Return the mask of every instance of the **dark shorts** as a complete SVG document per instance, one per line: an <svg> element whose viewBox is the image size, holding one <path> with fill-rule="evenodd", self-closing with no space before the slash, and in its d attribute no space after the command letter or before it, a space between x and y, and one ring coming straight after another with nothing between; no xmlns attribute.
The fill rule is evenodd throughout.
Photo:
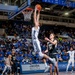
<svg viewBox="0 0 75 75"><path fill-rule="evenodd" d="M17 68L15 64L13 64L11 68L12 68L12 73L16 73L17 72Z"/></svg>
<svg viewBox="0 0 75 75"><path fill-rule="evenodd" d="M51 58L55 58L55 59L57 62L57 58L55 54L49 54L50 59ZM48 64L54 64L49 60L48 60Z"/></svg>

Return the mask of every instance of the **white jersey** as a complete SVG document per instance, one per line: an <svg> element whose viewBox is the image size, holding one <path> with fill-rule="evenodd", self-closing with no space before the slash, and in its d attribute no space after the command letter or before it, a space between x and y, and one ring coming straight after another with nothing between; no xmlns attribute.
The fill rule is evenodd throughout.
<svg viewBox="0 0 75 75"><path fill-rule="evenodd" d="M74 60L74 55L75 51L70 51L66 52L69 53L70 59Z"/></svg>
<svg viewBox="0 0 75 75"><path fill-rule="evenodd" d="M39 29L35 29L35 27L33 27L32 30L32 40L38 40L38 38L40 27L37 28Z"/></svg>

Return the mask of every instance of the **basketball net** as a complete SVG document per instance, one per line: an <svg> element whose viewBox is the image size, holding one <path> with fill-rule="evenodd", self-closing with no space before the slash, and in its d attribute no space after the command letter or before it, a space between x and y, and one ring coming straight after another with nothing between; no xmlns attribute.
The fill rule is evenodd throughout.
<svg viewBox="0 0 75 75"><path fill-rule="evenodd" d="M31 17L33 10L24 10L26 11L22 11L24 17L24 21L30 21L31 19Z"/></svg>

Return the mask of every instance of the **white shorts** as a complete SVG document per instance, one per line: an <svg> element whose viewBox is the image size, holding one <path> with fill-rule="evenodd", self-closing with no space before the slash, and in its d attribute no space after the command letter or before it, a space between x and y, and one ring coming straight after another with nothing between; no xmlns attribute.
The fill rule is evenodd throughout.
<svg viewBox="0 0 75 75"><path fill-rule="evenodd" d="M33 40L33 47L35 52L41 52L41 50L40 41L38 40Z"/></svg>
<svg viewBox="0 0 75 75"><path fill-rule="evenodd" d="M40 41L38 40L33 40L33 45L34 51L38 53L40 58L43 58L44 56L44 55L41 50Z"/></svg>
<svg viewBox="0 0 75 75"><path fill-rule="evenodd" d="M38 52L39 56L39 59L42 59L44 56L45 55L41 52Z"/></svg>
<svg viewBox="0 0 75 75"><path fill-rule="evenodd" d="M74 60L73 59L69 59L68 64L71 64L71 62L73 67L74 65Z"/></svg>

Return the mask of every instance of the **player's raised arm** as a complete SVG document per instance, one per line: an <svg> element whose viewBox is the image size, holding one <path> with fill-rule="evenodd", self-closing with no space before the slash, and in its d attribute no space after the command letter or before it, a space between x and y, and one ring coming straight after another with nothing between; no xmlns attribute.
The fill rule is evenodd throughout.
<svg viewBox="0 0 75 75"><path fill-rule="evenodd" d="M48 51L48 42L47 45L47 50L46 48L45 53L49 52Z"/></svg>
<svg viewBox="0 0 75 75"><path fill-rule="evenodd" d="M57 44L57 40L53 41L49 39L46 37L45 40L55 45Z"/></svg>
<svg viewBox="0 0 75 75"><path fill-rule="evenodd" d="M33 19L34 17L34 22L35 26L37 26L37 22L36 24L37 20L37 15L36 14L37 10L35 6L34 15Z"/></svg>
<svg viewBox="0 0 75 75"><path fill-rule="evenodd" d="M35 27L38 27L39 26L39 22L40 14L40 10L39 12L36 7L35 5L34 16L34 21ZM37 10L38 11L38 15L37 12Z"/></svg>
<svg viewBox="0 0 75 75"><path fill-rule="evenodd" d="M38 11L37 17L37 21L38 25L39 25L40 13L40 11Z"/></svg>

